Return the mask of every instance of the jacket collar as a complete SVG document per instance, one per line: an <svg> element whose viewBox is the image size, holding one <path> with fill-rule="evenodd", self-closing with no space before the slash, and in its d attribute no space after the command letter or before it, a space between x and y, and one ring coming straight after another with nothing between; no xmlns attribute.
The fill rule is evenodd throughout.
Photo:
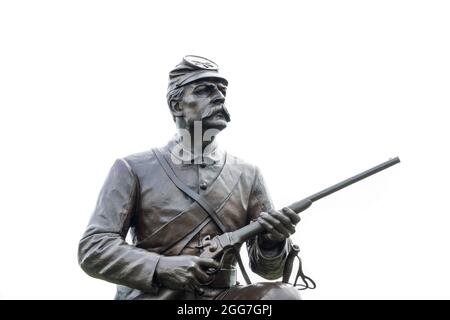
<svg viewBox="0 0 450 320"><path fill-rule="evenodd" d="M167 150L169 151L172 161L177 164L205 164L207 165L222 164L225 162L226 154L222 149L218 147L218 144L216 140L212 141L203 151L201 150L192 152L192 150L182 142L182 138L178 133L167 143Z"/></svg>

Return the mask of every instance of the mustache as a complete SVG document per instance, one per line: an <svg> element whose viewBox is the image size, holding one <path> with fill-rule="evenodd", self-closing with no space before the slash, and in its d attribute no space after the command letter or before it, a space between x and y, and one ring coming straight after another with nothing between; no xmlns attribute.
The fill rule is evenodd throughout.
<svg viewBox="0 0 450 320"><path fill-rule="evenodd" d="M217 105L219 106L214 106L205 110L205 111L202 115L202 119L215 116L217 114L222 113L228 123L230 120L230 116L228 111L225 106L226 105Z"/></svg>

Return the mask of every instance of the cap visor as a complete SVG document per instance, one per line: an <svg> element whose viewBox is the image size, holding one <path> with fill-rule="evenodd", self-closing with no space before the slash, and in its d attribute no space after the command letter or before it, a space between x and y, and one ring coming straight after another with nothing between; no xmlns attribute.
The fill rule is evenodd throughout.
<svg viewBox="0 0 450 320"><path fill-rule="evenodd" d="M228 81L222 76L216 72L208 71L204 71L206 72L202 72L196 73L185 79L178 84L178 87L183 86L198 80L200 79L209 78L214 78L222 80L228 85Z"/></svg>

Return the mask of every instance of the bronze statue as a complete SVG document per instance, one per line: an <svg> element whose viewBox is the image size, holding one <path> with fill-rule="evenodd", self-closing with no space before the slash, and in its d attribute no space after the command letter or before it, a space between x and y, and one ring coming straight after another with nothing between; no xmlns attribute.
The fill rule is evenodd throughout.
<svg viewBox="0 0 450 320"><path fill-rule="evenodd" d="M178 132L166 146L119 159L114 163L100 193L96 207L86 231L79 243L79 263L83 270L91 276L118 284L116 299L300 299L296 286L299 277L304 281L302 288L315 287L315 283L299 269L293 286L288 283L294 259L300 250L289 239L300 219L297 214L308 208L313 202L391 166L399 162L397 157L280 210L274 210L266 185L258 168L235 157L220 149L214 137L227 126L231 116L225 106L226 91L228 82L218 71L217 65L210 60L196 56L186 56L169 74L167 101ZM251 284L239 254L240 246L246 241L252 271L271 281L283 277L283 282L266 282ZM236 279L237 263L248 285L240 285ZM129 244L124 240L130 230L134 244Z"/></svg>
<svg viewBox="0 0 450 320"><path fill-rule="evenodd" d="M236 263L241 261L235 250L225 253L220 263L210 258L201 258L203 238L238 229L256 220L268 231L264 234L258 235L247 242L251 270L267 279L280 279L291 245L289 238L300 218L293 210L286 208L280 211L274 209L261 173L256 166L244 162L220 149L214 137L227 126L230 116L225 104L228 81L219 73L217 65L210 60L196 56L187 56L170 72L167 99L178 132L166 146L119 159L113 165L100 193L96 207L88 226L79 244L79 265L90 276L118 284L116 299L300 299L297 290L289 285L276 282L259 283L245 286L236 282ZM129 230L132 234L133 245L124 241ZM199 202L206 202L211 212L206 212Z"/></svg>

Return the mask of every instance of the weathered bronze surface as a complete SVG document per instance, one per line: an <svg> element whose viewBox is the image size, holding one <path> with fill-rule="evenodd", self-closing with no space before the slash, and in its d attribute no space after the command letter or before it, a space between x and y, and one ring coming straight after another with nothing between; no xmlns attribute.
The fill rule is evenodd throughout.
<svg viewBox="0 0 450 320"><path fill-rule="evenodd" d="M81 268L90 276L118 284L116 299L300 299L298 292L293 286L278 282L267 282L248 285L241 285L236 282L236 266L240 259L235 250L229 250L222 255L220 262L210 258L200 257L203 250L203 239L239 229L255 221L263 226L266 232L255 236L246 242L252 271L269 280L274 280L282 277L285 263L292 246L289 238L300 218L293 210L287 207L279 211L274 209L266 186L258 168L220 149L214 137L225 128L230 120L230 114L225 106L227 81L219 72L217 65L210 60L196 56L186 56L169 74L167 101L177 129L176 136L163 147L128 156L117 160L112 167L98 198L97 205L79 245L78 257ZM130 245L124 240L130 231L134 242Z"/></svg>

